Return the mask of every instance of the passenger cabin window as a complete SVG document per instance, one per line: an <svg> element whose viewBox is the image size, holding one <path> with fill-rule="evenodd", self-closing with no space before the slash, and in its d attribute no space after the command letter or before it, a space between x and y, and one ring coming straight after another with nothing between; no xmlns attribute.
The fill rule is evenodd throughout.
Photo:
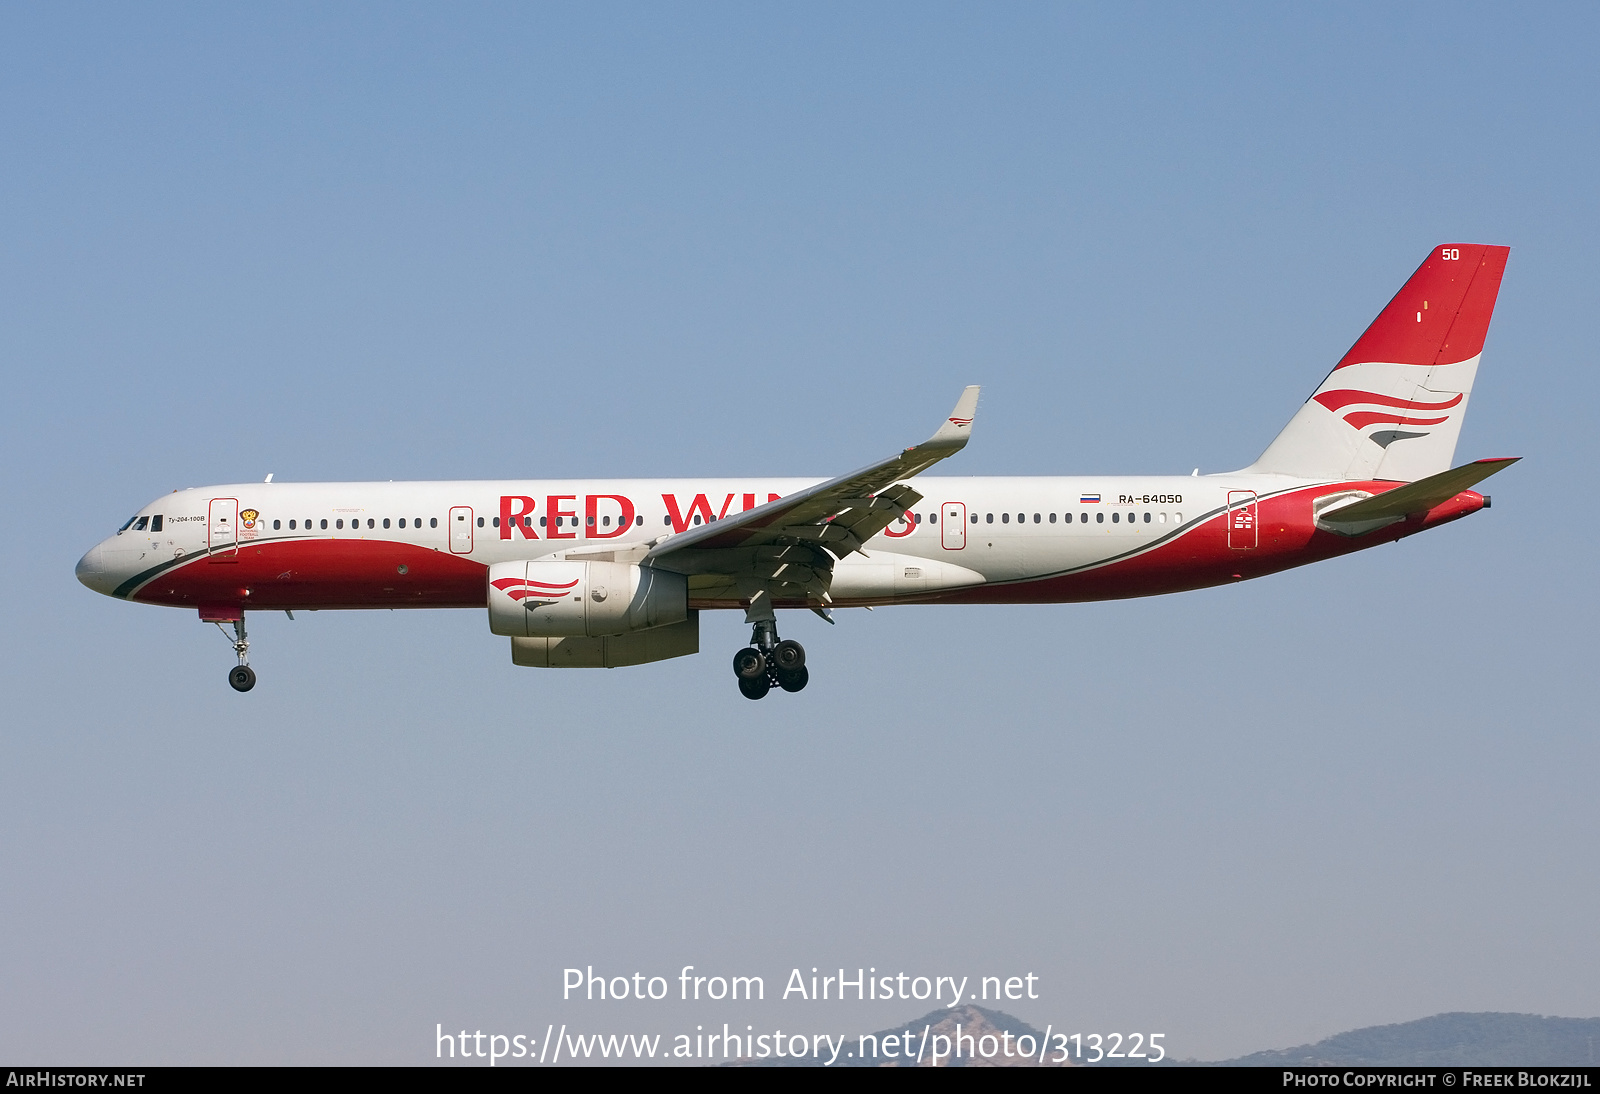
<svg viewBox="0 0 1600 1094"><path fill-rule="evenodd" d="M1097 523L1104 523L1105 519L1105 516L1103 512L1098 512L1095 514Z"/></svg>
<svg viewBox="0 0 1600 1094"><path fill-rule="evenodd" d="M1010 523L1010 513L1004 513L1001 515L1002 523Z"/></svg>
<svg viewBox="0 0 1600 1094"><path fill-rule="evenodd" d="M398 523L398 527L402 529L406 528L406 518L399 518Z"/></svg>
<svg viewBox="0 0 1600 1094"><path fill-rule="evenodd" d="M382 527L387 530L391 525L390 518L382 518Z"/></svg>
<svg viewBox="0 0 1600 1094"><path fill-rule="evenodd" d="M497 516L490 519L493 526L498 528L500 525L500 518ZM484 524L484 518L480 516L477 519L477 525L482 528ZM459 516L457 520L461 519Z"/></svg>
<svg viewBox="0 0 1600 1094"><path fill-rule="evenodd" d="M986 515L986 523L992 524L994 521L994 514L990 513Z"/></svg>
<svg viewBox="0 0 1600 1094"><path fill-rule="evenodd" d="M437 528L437 518L430 518L429 523L429 528Z"/></svg>
<svg viewBox="0 0 1600 1094"><path fill-rule="evenodd" d="M275 519L273 523L273 529L277 530L281 529L281 521Z"/></svg>
<svg viewBox="0 0 1600 1094"><path fill-rule="evenodd" d="M326 530L328 527L328 521L325 517L320 523L321 529ZM307 521L307 526L309 527L311 521Z"/></svg>
<svg viewBox="0 0 1600 1094"><path fill-rule="evenodd" d="M1057 515L1053 512L1049 514L1049 523L1057 523Z"/></svg>

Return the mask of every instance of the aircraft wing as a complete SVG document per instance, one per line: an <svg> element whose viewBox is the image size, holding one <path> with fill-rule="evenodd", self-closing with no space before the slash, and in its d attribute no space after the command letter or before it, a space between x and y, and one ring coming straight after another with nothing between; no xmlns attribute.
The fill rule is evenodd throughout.
<svg viewBox="0 0 1600 1094"><path fill-rule="evenodd" d="M969 440L980 388L966 387L948 418L928 440L866 467L726 518L669 537L649 551L643 563L660 569L689 574L725 574L755 588L793 584L812 598L823 599L834 559L847 556L908 511L923 496L903 482L962 449Z"/></svg>

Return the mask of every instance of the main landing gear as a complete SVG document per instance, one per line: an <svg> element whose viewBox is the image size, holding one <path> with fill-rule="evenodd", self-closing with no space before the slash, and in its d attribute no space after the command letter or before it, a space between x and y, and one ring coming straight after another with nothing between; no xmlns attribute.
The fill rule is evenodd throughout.
<svg viewBox="0 0 1600 1094"><path fill-rule="evenodd" d="M230 686L238 692L247 692L255 686L257 676L248 664L248 654L249 642L246 631L242 611L239 619L232 622L234 633L231 643L238 658L238 665L229 671L228 678ZM219 621L216 625L226 639L227 632Z"/></svg>
<svg viewBox="0 0 1600 1094"><path fill-rule="evenodd" d="M734 657L733 666L741 693L748 699L760 700L775 686L789 692L799 692L809 681L804 648L796 641L778 639L774 621L760 620L753 625L751 645L739 651Z"/></svg>

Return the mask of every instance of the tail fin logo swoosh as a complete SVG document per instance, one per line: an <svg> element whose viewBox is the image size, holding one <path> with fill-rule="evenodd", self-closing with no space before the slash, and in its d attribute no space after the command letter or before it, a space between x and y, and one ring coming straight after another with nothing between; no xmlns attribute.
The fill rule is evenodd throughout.
<svg viewBox="0 0 1600 1094"><path fill-rule="evenodd" d="M536 598L547 603L552 603L563 597L577 586L579 579L575 578L570 582L561 584L517 578L501 578L490 583L513 600L520 601Z"/></svg>
<svg viewBox="0 0 1600 1094"><path fill-rule="evenodd" d="M1359 403L1390 407L1411 411L1436 412L1454 407L1462 401L1463 396L1459 393L1447 401L1431 402L1400 399L1356 390L1343 389L1319 393L1313 397L1316 401L1331 411L1336 412L1346 406Z"/></svg>
<svg viewBox="0 0 1600 1094"><path fill-rule="evenodd" d="M1436 426L1448 422L1451 415L1431 416L1455 407L1463 401L1464 395L1458 393L1451 399L1439 401L1407 400L1348 388L1318 393L1313 399L1334 414L1349 408L1355 408L1341 416L1353 429L1364 430L1371 426L1408 427ZM1416 432L1409 429L1391 428L1370 433L1368 438L1385 448L1393 441L1428 436L1428 431Z"/></svg>

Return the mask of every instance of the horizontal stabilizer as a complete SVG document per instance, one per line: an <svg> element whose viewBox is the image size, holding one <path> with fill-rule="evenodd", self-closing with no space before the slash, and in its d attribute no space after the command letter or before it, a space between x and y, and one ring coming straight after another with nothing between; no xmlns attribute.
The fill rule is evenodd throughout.
<svg viewBox="0 0 1600 1094"><path fill-rule="evenodd" d="M1480 460L1433 475L1380 494L1318 514L1320 522L1335 525L1401 519L1433 509L1520 459L1516 457Z"/></svg>

